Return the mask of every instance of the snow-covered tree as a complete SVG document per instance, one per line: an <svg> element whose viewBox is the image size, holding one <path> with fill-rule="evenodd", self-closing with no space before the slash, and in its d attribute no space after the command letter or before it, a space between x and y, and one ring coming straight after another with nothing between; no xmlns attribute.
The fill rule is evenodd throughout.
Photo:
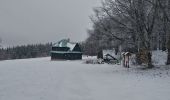
<svg viewBox="0 0 170 100"><path fill-rule="evenodd" d="M107 42L112 42L111 46L115 45L125 45L125 48L135 48L139 50L139 52L144 51L145 57L147 62L146 63L150 68L153 67L151 60L152 55L151 51L158 48L158 47L163 50L167 49L166 48L167 36L168 32L168 21L167 17L169 13L167 13L168 11L169 0L164 0L167 2L164 2L160 0L104 0L106 1L102 2L102 6L94 9L95 14L91 19L94 24L93 28L91 32L94 34L92 35L96 37L99 42L99 48L102 46L106 46L111 45ZM168 5L166 6L164 8L164 5ZM90 35L89 39L92 36Z"/></svg>

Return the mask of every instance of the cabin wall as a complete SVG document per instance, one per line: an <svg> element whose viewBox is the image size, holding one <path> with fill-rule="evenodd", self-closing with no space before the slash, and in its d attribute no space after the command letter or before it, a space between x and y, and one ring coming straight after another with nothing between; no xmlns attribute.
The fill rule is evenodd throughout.
<svg viewBox="0 0 170 100"><path fill-rule="evenodd" d="M51 53L51 60L81 60L82 58L82 53Z"/></svg>
<svg viewBox="0 0 170 100"><path fill-rule="evenodd" d="M51 60L81 60L82 58L81 48L80 47L78 43L75 45L74 44L74 49L71 51L69 47L52 47L52 51L54 52L51 52Z"/></svg>
<svg viewBox="0 0 170 100"><path fill-rule="evenodd" d="M70 49L67 47L52 47L52 51L68 51Z"/></svg>

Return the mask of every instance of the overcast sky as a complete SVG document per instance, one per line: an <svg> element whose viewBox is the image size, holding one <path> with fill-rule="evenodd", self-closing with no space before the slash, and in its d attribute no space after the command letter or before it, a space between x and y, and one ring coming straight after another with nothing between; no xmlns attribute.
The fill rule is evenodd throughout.
<svg viewBox="0 0 170 100"><path fill-rule="evenodd" d="M1 37L3 41L3 45L8 46L27 44L52 42L57 41L64 38L69 38L73 41L81 41L86 39L87 37L86 29L91 27L89 16L93 13L93 8L100 5L100 0L0 0L0 37Z"/></svg>

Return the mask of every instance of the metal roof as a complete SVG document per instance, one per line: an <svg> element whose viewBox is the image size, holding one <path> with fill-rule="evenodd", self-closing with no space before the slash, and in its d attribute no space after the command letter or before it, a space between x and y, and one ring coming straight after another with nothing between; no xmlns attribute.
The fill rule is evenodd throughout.
<svg viewBox="0 0 170 100"><path fill-rule="evenodd" d="M53 44L53 47L69 47L70 49L70 51L72 51L76 45L78 43L73 43L69 41L71 40L67 39L62 39L64 40L60 40L59 42Z"/></svg>

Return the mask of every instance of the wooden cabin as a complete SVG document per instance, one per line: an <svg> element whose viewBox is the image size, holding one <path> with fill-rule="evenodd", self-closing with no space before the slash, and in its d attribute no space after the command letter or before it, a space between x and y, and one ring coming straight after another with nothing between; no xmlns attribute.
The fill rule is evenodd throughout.
<svg viewBox="0 0 170 100"><path fill-rule="evenodd" d="M51 52L51 60L78 60L82 59L82 52L80 47L78 43L73 43L68 40L70 39L64 39L60 41L54 44L53 44Z"/></svg>

